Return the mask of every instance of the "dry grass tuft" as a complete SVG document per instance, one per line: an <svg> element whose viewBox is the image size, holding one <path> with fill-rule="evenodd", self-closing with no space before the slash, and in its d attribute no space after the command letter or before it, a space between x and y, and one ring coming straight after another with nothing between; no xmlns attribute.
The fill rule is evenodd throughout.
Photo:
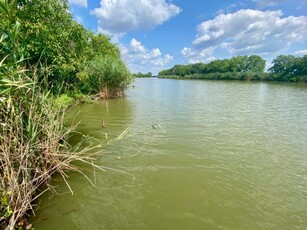
<svg viewBox="0 0 307 230"><path fill-rule="evenodd" d="M92 165L93 159L89 153L88 149L78 151L74 151L67 141L75 127L64 127L64 118L65 110L55 104L55 98L49 93L44 91L37 80L36 71L29 76L29 71L21 70L5 74L1 65L0 67L0 163L0 229L13 229L17 227L26 228L28 224L25 218L28 212L34 212L32 205L34 201L45 191L39 191L39 187L43 184L48 184L53 173L59 173L68 186L66 171L78 171L86 177L72 162L79 161Z"/></svg>

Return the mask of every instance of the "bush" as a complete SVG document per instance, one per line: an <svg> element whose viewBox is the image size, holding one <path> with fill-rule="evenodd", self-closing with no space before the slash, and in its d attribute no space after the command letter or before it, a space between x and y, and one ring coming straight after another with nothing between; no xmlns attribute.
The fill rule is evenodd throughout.
<svg viewBox="0 0 307 230"><path fill-rule="evenodd" d="M81 72L78 76L81 82L81 90L85 93L95 94L101 98L109 98L118 97L122 95L124 91L128 86L131 82L133 78L129 71L123 62L119 59L111 56L101 57L96 58L88 63L83 72Z"/></svg>
<svg viewBox="0 0 307 230"><path fill-rule="evenodd" d="M62 95L57 98L56 97L55 104L56 106L62 108L60 107L64 108L68 107L73 104L75 100L73 100L75 99L71 97L66 94L62 94Z"/></svg>

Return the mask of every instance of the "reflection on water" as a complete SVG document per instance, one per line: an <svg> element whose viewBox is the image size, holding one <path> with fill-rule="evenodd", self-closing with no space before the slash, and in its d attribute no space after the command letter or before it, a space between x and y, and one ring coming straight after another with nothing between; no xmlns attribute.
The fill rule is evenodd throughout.
<svg viewBox="0 0 307 230"><path fill-rule="evenodd" d="M56 178L54 184L61 195L44 194L40 202L40 207L34 220L35 229L220 229L305 229L307 225L307 104L307 86L296 84L259 83L243 82L158 80L160 79L138 79L124 99L112 100L78 106L71 114L71 121L78 110L75 120L80 122L78 130L83 133L96 138L97 143L106 139L115 137L131 125L130 130L124 138L110 143L98 154L97 164L124 171L129 174L112 171L90 173L92 169L88 169L88 174L96 184L95 189L81 175L71 174L69 181L74 192L72 196L61 180Z"/></svg>

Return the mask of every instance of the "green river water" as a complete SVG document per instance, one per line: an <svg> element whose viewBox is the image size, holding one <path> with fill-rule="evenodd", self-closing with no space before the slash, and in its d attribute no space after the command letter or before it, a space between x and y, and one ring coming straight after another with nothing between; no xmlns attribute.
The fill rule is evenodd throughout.
<svg viewBox="0 0 307 230"><path fill-rule="evenodd" d="M223 230L252 229L307 229L307 84L291 84L230 81L169 80L152 79L138 79L128 91L126 98L81 105L71 111L71 117L79 111L74 120L79 121L78 131L95 138L97 143L116 137L127 128L131 127L129 131L123 138L109 143L98 153L96 164L116 169L103 172L96 170L94 175L91 168L86 169L87 175L96 183L94 188L82 175L71 173L68 181L75 194L71 195L63 182L55 176L53 184L58 194L46 193L41 197L36 215L33 219L35 230L78 229L93 230L98 229L143 230L219 229Z"/></svg>

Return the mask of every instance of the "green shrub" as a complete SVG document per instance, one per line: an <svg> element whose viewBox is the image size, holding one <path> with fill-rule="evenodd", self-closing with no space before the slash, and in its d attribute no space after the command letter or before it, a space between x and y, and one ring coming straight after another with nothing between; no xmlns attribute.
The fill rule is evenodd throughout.
<svg viewBox="0 0 307 230"><path fill-rule="evenodd" d="M56 106L59 107L65 108L68 107L73 104L75 100L73 100L75 99L71 97L66 94L62 94L62 95L56 98L55 103Z"/></svg>
<svg viewBox="0 0 307 230"><path fill-rule="evenodd" d="M85 93L96 94L103 98L108 98L117 97L122 95L124 91L132 81L133 78L129 71L123 62L119 59L111 56L105 57L98 57L88 63L83 72L81 72L78 76L81 82L81 90Z"/></svg>

